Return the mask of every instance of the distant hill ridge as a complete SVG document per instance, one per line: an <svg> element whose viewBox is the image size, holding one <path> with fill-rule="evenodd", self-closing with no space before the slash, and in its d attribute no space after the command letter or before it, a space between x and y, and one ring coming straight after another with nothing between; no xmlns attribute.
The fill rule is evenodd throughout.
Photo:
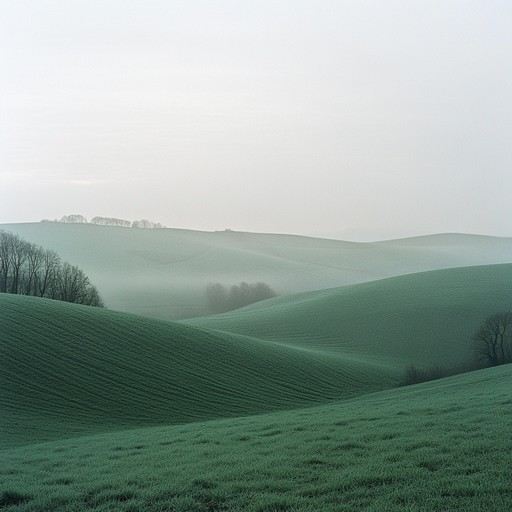
<svg viewBox="0 0 512 512"><path fill-rule="evenodd" d="M512 262L512 239L475 235L445 234L373 243L360 243L282 234L249 233L232 231L207 232L178 229L126 229L108 226L44 222L20 224L2 224L0 228L17 233L27 240L56 251L65 260L73 261L96 283L103 299L110 308L157 318L172 320L209 315L206 287L210 281L229 286L243 282L265 282L280 295L360 283L400 275L436 269Z"/></svg>

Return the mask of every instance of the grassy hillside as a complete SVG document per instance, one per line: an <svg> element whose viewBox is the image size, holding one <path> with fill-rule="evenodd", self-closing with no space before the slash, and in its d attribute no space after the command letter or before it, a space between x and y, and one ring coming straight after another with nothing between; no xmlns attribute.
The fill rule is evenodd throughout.
<svg viewBox="0 0 512 512"><path fill-rule="evenodd" d="M472 354L472 335L486 316L494 312L512 308L512 264L460 268L426 272L344 287L275 298L221 315L188 320L188 324L242 334L261 339L328 353L336 353L379 356L393 359L398 364L458 364L467 360Z"/></svg>
<svg viewBox="0 0 512 512"><path fill-rule="evenodd" d="M338 357L316 354L264 342L111 311L37 298L0 294L0 446L4 446L124 428L195 421L203 419L245 415L321 402L335 398L346 397L389 386L393 383L392 373L385 364L372 358Z"/></svg>
<svg viewBox="0 0 512 512"><path fill-rule="evenodd" d="M512 509L512 469L508 457L512 450L512 416L511 412L512 366L508 365L420 385L383 392L327 406L235 419L129 431L0 451L0 508L15 512L56 511L93 511L200 512L223 511L261 512L268 511L313 512L319 511L368 512L501 512Z"/></svg>
<svg viewBox="0 0 512 512"><path fill-rule="evenodd" d="M205 289L208 282L215 281L229 286L244 281L265 281L280 295L357 283L419 271L468 265L512 262L512 239L461 235L440 235L380 243L356 243L288 235L259 234L227 231L219 232L204 232L173 229L144 230L88 225L53 223L29 223L23 224L0 225L0 228L15 232L26 239L58 252L63 258L81 267L98 287L108 306L113 309L165 319L177 319L208 314Z"/></svg>

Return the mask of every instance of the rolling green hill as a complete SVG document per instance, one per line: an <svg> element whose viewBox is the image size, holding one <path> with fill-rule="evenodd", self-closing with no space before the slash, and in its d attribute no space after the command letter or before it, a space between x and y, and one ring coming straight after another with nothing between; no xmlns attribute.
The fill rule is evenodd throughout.
<svg viewBox="0 0 512 512"><path fill-rule="evenodd" d="M0 374L0 441L5 445L141 426L179 423L249 414L313 404L332 399L350 397L395 385L402 376L405 366L412 363L421 366L433 363L456 365L468 361L472 355L472 335L486 314L506 308L512 296L512 265L493 265L427 272L356 285L272 299L227 314L192 320L194 327L116 312L29 297L0 294L1 369Z"/></svg>
<svg viewBox="0 0 512 512"><path fill-rule="evenodd" d="M244 281L251 282L262 281L268 283L280 295L357 283L421 271L461 266L512 262L512 239L465 235L437 235L377 243L357 243L289 235L248 233L228 231L206 232L175 229L138 229L45 222L0 225L0 229L11 231L30 241L56 251L63 258L80 267L98 288L109 308L169 320L200 316L208 313L205 289L209 282L219 282L228 286Z"/></svg>
<svg viewBox="0 0 512 512"><path fill-rule="evenodd" d="M0 294L0 446L34 442L89 433L153 425L181 423L206 419L244 415L317 403L388 387L397 380L386 363L376 358L317 354L234 335L223 334L182 325L89 307L37 298Z"/></svg>
<svg viewBox="0 0 512 512"><path fill-rule="evenodd" d="M487 314L512 307L512 263L429 271L275 298L229 313L177 323L38 298L0 294L0 510L22 512L51 511L136 511L215 512L219 511L368 512L500 511L512 509L511 470L505 455L510 452L512 364L410 387L371 393L397 384L406 364L459 364L471 357L471 336ZM82 266L101 290L101 279L123 307L158 315L158 301L151 299L154 286L166 312L171 301L181 308L187 295L196 301L204 280L212 274L235 280L252 267L250 281L263 280L260 270L298 287L341 277L340 268L330 263L341 257L351 262L344 278L367 280L371 272L386 274L456 260L467 266L473 258L505 258L507 240L448 235L361 245L277 235L181 232L177 230L135 230L45 223L27 226L49 240L22 237L59 251L62 257ZM182 289L168 294L163 287L180 274ZM488 256L478 250L478 243L489 244ZM354 268L372 269L363 278ZM211 247L201 246L209 236Z"/></svg>
<svg viewBox="0 0 512 512"><path fill-rule="evenodd" d="M512 470L508 456L512 450L512 416L511 412L512 364L409 387L386 391L324 406L256 416L167 427L146 428L27 446L0 451L0 508L10 512L61 511L72 512L87 511L204 512L220 511L233 512L335 512L440 512L502 512L512 509Z"/></svg>
<svg viewBox="0 0 512 512"><path fill-rule="evenodd" d="M402 366L410 363L419 365L436 364L456 365L467 361L472 355L472 336L486 316L495 312L512 308L512 265L506 264L439 270L397 277L349 286L275 298L220 315L188 320L187 324L245 335L290 346L328 353L341 353L362 356L366 354L389 359Z"/></svg>

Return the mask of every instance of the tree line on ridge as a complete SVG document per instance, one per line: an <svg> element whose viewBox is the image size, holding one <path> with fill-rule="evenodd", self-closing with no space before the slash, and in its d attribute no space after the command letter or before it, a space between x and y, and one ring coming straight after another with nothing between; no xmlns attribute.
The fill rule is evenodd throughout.
<svg viewBox="0 0 512 512"><path fill-rule="evenodd" d="M70 215L65 215L58 219L53 220L45 219L41 222L54 222L78 224L89 224L109 226L148 229L166 228L164 225L145 219L131 221L119 218L95 216L89 222L86 217L80 214L72 214Z"/></svg>

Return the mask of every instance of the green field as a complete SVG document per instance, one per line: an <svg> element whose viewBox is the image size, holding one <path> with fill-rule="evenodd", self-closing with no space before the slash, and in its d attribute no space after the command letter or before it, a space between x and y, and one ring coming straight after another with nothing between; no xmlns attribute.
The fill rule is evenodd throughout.
<svg viewBox="0 0 512 512"><path fill-rule="evenodd" d="M2 357L0 365L0 447L11 445L142 426L180 423L214 418L253 414L349 397L395 385L398 377L387 362L371 357L335 356L316 354L240 336L225 334L127 314L39 298L0 294L0 346Z"/></svg>
<svg viewBox="0 0 512 512"><path fill-rule="evenodd" d="M65 511L128 512L318 512L487 512L512 510L510 453L512 449L512 365L476 371L410 387L397 387L408 365L458 367L473 361L473 334L489 314L512 308L512 240L468 235L438 235L366 244L292 236L228 232L209 233L170 229L145 230L47 223L0 226L60 254L62 258L81 267L100 291L109 310L19 295L0 294L0 510L19 512ZM213 280L230 286L241 281L270 283L282 296L219 315L198 317L207 312L204 286Z"/></svg>
<svg viewBox="0 0 512 512"><path fill-rule="evenodd" d="M209 282L219 282L228 286L242 282L266 282L280 295L352 284L421 271L462 266L511 263L512 239L469 235L436 235L376 243L358 243L279 234L262 234L227 231L205 232L175 229L137 229L90 225L45 222L0 225L0 229L15 232L25 239L56 251L62 258L81 268L98 288L108 307L112 309L170 320L208 315L205 288Z"/></svg>
<svg viewBox="0 0 512 512"><path fill-rule="evenodd" d="M233 511L270 512L362 511L373 512L427 512L449 511L472 512L503 512L512 509L512 467L509 463L512 441L509 434L512 428L512 366L508 365L419 385L383 392L325 406L233 419L168 427L148 428L13 448L0 452L0 508L15 512L57 511L192 512Z"/></svg>
<svg viewBox="0 0 512 512"><path fill-rule="evenodd" d="M438 364L457 366L473 358L472 335L484 317L503 306L512 295L512 264L434 271L339 288L272 299L222 315L191 320L195 327L112 311L29 297L0 295L0 323L3 370L0 374L0 411L1 446L22 441L33 442L80 434L151 425L182 423L214 418L251 414L350 397L396 385L409 364L421 365Z"/></svg>
<svg viewBox="0 0 512 512"><path fill-rule="evenodd" d="M377 356L404 366L408 364L425 365L432 364L457 365L468 361L473 355L472 336L486 316L494 312L512 308L512 264L503 264L432 271L337 288L275 298L224 314L203 318L188 320L187 324L241 334L268 341L324 353L368 355Z"/></svg>

